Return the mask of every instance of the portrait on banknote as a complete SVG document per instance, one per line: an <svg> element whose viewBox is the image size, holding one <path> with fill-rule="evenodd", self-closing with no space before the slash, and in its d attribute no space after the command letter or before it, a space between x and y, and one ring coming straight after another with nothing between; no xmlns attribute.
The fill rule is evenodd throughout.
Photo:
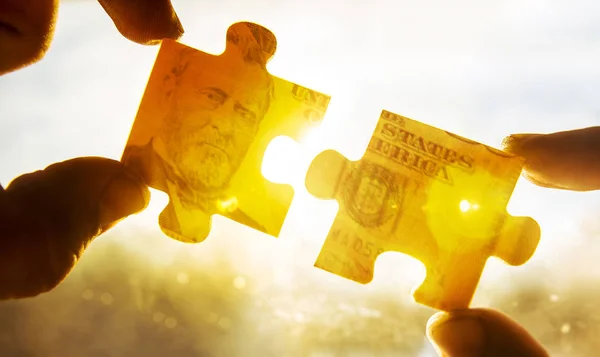
<svg viewBox="0 0 600 357"><path fill-rule="evenodd" d="M277 188L269 185L261 175L261 161L268 143L276 136L295 132L306 123L303 113L309 113L314 121L314 110L309 110L310 104L298 96L298 89L293 84L271 75L265 67L275 50L276 43L270 32L248 26L240 25L228 29L225 50L221 55L211 55L173 41L164 43L159 53L122 158L123 162L140 173L151 187L169 193L170 202L159 218L161 228L167 235L185 242L201 241L208 233L210 215L219 214L263 232L275 235L279 230L285 214Z"/></svg>

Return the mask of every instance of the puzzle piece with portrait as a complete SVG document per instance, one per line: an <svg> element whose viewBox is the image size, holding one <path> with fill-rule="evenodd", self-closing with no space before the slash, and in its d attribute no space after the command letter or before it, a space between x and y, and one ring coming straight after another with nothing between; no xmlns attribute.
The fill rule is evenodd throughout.
<svg viewBox="0 0 600 357"><path fill-rule="evenodd" d="M350 161L336 151L324 151L315 157L309 167L305 181L306 187L313 196L323 199L336 199L339 205L339 210L314 266L365 285L372 280L375 261L381 253L394 251L406 254L419 260L425 266L426 276L423 282L412 294L416 302L444 311L467 308L470 304L487 259L493 255L514 266L524 264L534 253L540 238L540 227L531 217L511 217L505 210L522 169L523 159L493 148L390 112L383 111L365 153L360 160Z"/></svg>
<svg viewBox="0 0 600 357"><path fill-rule="evenodd" d="M286 136L298 141L321 122L330 100L329 96L271 75L265 67L276 51L276 38L269 30L259 25L247 22L232 24L226 32L226 49L221 55L212 55L168 39L162 42L121 160L140 174L149 186L169 194L169 203L159 216L159 224L164 234L183 242L201 242L207 237L211 229L211 216L218 214L273 236L278 236L294 195L292 186L268 181L261 174L263 155L270 141L279 136Z"/></svg>

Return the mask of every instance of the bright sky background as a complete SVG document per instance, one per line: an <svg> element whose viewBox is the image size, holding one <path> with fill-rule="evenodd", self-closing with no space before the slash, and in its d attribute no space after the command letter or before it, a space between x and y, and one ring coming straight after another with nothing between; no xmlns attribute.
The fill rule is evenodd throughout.
<svg viewBox="0 0 600 357"><path fill-rule="evenodd" d="M532 0L481 1L471 0L381 1L210 0L200 1L173 0L186 32L181 42L214 54L224 50L225 31L230 24L242 20L254 21L272 30L278 38L278 50L268 69L274 74L333 96L326 119L331 145L352 159L361 157L382 108L496 147L505 135L522 132L551 132L600 124L600 3L593 0L552 1ZM92 155L120 158L158 48L138 46L123 39L95 1L71 1L63 3L53 46L43 62L0 78L0 180L4 185L17 176L69 158ZM582 248L585 235L580 222L597 217L600 206L599 193L573 193L540 189L521 179L510 204L511 213L533 216L542 226L542 242L532 261L571 266L565 274L584 273L583 265L597 264L598 246ZM287 241L307 241L318 248L335 213L335 206L317 201L300 192L281 235ZM132 237L123 244L139 245L140 250L156 258L183 247L165 237L142 244L139 232L158 232L156 218L166 201L157 193L149 210L120 224L111 235ZM242 241L260 251L267 249L265 236L217 218L214 235L193 250L209 249L219 238L237 244ZM516 269L492 262L493 272L486 271L482 285L498 273ZM407 259L382 261L378 274L399 264L414 264ZM305 262L310 267L314 257ZM323 279L331 279L323 271ZM342 284L341 279L330 280Z"/></svg>

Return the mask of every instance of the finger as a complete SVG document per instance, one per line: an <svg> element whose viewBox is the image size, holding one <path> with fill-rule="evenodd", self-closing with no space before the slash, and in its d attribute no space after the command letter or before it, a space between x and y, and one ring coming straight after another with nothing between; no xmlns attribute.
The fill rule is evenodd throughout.
<svg viewBox="0 0 600 357"><path fill-rule="evenodd" d="M111 18L120 33L128 39L134 42L142 44L155 44L165 38L178 39L183 35L184 30L174 9L171 4L171 0L97 0Z"/></svg>
<svg viewBox="0 0 600 357"><path fill-rule="evenodd" d="M506 151L525 158L524 176L535 184L544 187L580 191L600 190L600 127L589 127L589 128L546 134L515 134L504 139L503 144Z"/></svg>
<svg viewBox="0 0 600 357"><path fill-rule="evenodd" d="M516 357L548 357L547 351L522 327L504 315L494 310L488 309L470 309L448 313L438 313L429 320L427 327L427 336L437 349L440 356L449 357L503 357L507 356Z"/></svg>
<svg viewBox="0 0 600 357"><path fill-rule="evenodd" d="M139 178L118 161L90 157L75 159L51 165L44 170L23 175L14 180L0 196L0 249L3 258L0 262L0 298L22 297L33 296L52 289L65 278L90 242L125 217L145 208L149 200L149 191Z"/></svg>

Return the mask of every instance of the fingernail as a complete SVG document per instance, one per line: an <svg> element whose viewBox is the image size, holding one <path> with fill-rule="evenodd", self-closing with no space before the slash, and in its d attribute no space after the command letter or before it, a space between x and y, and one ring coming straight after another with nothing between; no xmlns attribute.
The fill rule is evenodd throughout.
<svg viewBox="0 0 600 357"><path fill-rule="evenodd" d="M178 40L182 37L185 32L183 26L178 17L174 10L169 24L167 29L162 30L145 39L145 44L150 45L157 45L161 43L163 39L167 38L174 40Z"/></svg>
<svg viewBox="0 0 600 357"><path fill-rule="evenodd" d="M168 29L165 29L164 33L162 34L160 39L157 38L156 41L159 42L164 38L168 38L174 40L179 40L184 33L184 29L182 24L177 14L174 9L170 9L170 17L168 27Z"/></svg>
<svg viewBox="0 0 600 357"><path fill-rule="evenodd" d="M523 144L528 141L527 140L533 136L532 134L514 134L504 138L504 139L502 143L503 150L510 152L512 152L516 151L523 146Z"/></svg>
<svg viewBox="0 0 600 357"><path fill-rule="evenodd" d="M147 187L139 177L128 170L125 170L111 180L104 191L100 201L99 216L100 214L99 223L102 226L112 223L142 210L148 205L149 199L149 191Z"/></svg>
<svg viewBox="0 0 600 357"><path fill-rule="evenodd" d="M502 144L503 150L507 152L525 159L525 167L526 171L536 170L536 168L544 167L539 155L536 144L540 140L531 140L541 135L537 134L514 134L505 138Z"/></svg>
<svg viewBox="0 0 600 357"><path fill-rule="evenodd" d="M453 357L479 357L484 355L486 338L484 329L476 315L462 315L458 313L447 314L441 313L433 317L427 328L427 336L437 349L440 356Z"/></svg>
<svg viewBox="0 0 600 357"><path fill-rule="evenodd" d="M173 39L179 39L184 33L185 32L182 24L179 18L175 12L175 15L174 13L176 25L175 23L176 29L176 37Z"/></svg>

